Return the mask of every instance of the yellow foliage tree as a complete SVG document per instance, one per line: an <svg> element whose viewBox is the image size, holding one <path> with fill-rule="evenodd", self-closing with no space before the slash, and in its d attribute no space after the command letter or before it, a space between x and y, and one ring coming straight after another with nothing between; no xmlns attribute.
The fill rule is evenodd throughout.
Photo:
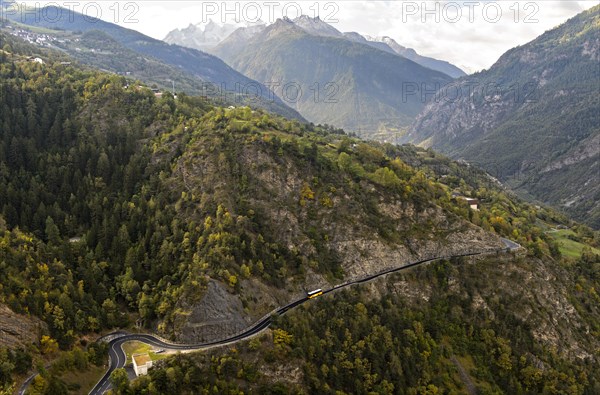
<svg viewBox="0 0 600 395"><path fill-rule="evenodd" d="M40 349L43 355L44 354L51 354L58 351L58 345L57 341L46 335L41 336L40 345Z"/></svg>
<svg viewBox="0 0 600 395"><path fill-rule="evenodd" d="M314 193L308 184L308 183L305 182L301 190L299 203L303 208L306 204L306 200L314 200Z"/></svg>
<svg viewBox="0 0 600 395"><path fill-rule="evenodd" d="M278 348L282 348L287 345L291 344L293 340L293 335L289 333L282 329L275 329L273 332L273 337L275 346Z"/></svg>

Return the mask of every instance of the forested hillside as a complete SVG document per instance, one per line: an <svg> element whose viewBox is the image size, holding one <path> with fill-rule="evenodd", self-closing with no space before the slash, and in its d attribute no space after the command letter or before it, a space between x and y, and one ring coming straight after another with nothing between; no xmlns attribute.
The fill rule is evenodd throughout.
<svg viewBox="0 0 600 395"><path fill-rule="evenodd" d="M573 393L592 391L597 380L590 366L597 362L598 332L598 275L597 236L587 228L567 221L552 211L527 205L505 192L481 171L416 147L364 142L337 129L301 123L248 108L220 108L202 98L164 94L160 99L138 82L60 62L65 55L39 49L3 35L0 57L0 302L37 325L31 338L0 347L1 385L9 387L36 365L42 373L31 386L34 393L62 393L78 389L76 375L100 370L106 360L103 345L92 340L115 328L133 329L136 322L143 329L175 340L196 342L230 335L274 308L304 295L307 290L331 285L427 257L504 248L499 236L508 237L524 246L523 258L508 256L473 266L468 262L449 262L426 270L442 270L439 275L418 278L397 289L398 296L414 295L414 302L391 294L392 305L368 302L385 296L385 292L335 298L335 311L320 303L286 317L272 334L278 345L273 353L268 343L250 346L259 351L251 364L257 367L287 360L305 374L295 382L301 391L349 391L350 375L363 374L361 391L396 388L451 388L448 381L433 380L436 373L449 371L438 344L455 347L457 357L489 358L490 353L506 353L506 343L520 351L499 360L510 372L501 380L492 379L496 366L473 375L491 388L509 392L518 387L516 371L533 364L540 370L578 378ZM421 379L398 374L388 380L376 359L365 366L361 340L371 330L382 335L364 340L364 347L380 347L379 339L394 328L415 332L416 340L389 340L397 345L386 358L392 361L419 354L424 358L399 363L408 374L418 370ZM582 249L578 259L561 259L562 248L548 230L557 225L570 226ZM143 381L133 385L150 385L149 393L197 393L205 383L200 368L191 367L186 379L198 382L168 389ZM473 323L473 332L451 332L452 327L427 334L411 321L443 323L450 311L454 320ZM205 388L216 393L241 385L232 375L246 376L228 367L205 380L224 379ZM458 309L479 294L494 311L487 319ZM461 297L440 293L441 306L420 311L419 294L432 303L438 287L450 287L455 280ZM153 372L178 386L186 362L168 361L181 367ZM313 340L329 327L331 342L320 345L318 371L313 371ZM362 299L361 316L341 317L354 298ZM515 319L501 313L502 306L518 304L525 306ZM473 210L453 193L481 199L481 210ZM494 294L493 287L501 282L507 293ZM43 65L30 59L30 55L45 57ZM270 376L264 382L268 389L277 380ZM514 337L506 330L509 324L518 329ZM428 350L418 340L430 338ZM42 369L49 360L54 362L50 370ZM324 326L323 314L333 319ZM331 373L321 366L328 360ZM537 273L529 282L527 272ZM307 331L306 325L321 326Z"/></svg>
<svg viewBox="0 0 600 395"><path fill-rule="evenodd" d="M462 261L444 262L403 275L396 275L365 286L332 295L291 313L279 322L271 332L238 346L170 358L130 385L119 379L120 372L115 374L116 394L176 393L353 394L586 394L591 395L600 392L600 378L596 368L598 355L566 356L565 343L571 344L572 314L555 311L561 333L554 344L542 337L554 335L536 328L536 319L547 320L535 299L540 298L542 303L562 303L562 297L552 293L536 295L550 275L554 283L574 284L577 277L577 289L571 288L567 290L578 300L577 309L592 309L595 316L593 332L578 331L579 340L594 336L597 345L598 337L597 295L587 294L591 281L598 286L598 258L587 256L577 261L569 270L547 271L541 261L509 263L505 260L491 259L473 264ZM589 265L595 265L596 274L590 278Z"/></svg>
<svg viewBox="0 0 600 395"><path fill-rule="evenodd" d="M429 103L413 125L406 141L437 149L456 158L463 158L485 169L506 184L528 197L559 207L576 219L596 228L600 227L600 167L600 98L599 94L600 64L600 6L595 6L524 45L509 50L489 69L457 81L452 90L443 91ZM458 97L453 98L453 92L459 92Z"/></svg>
<svg viewBox="0 0 600 395"><path fill-rule="evenodd" d="M493 232L513 238L528 248L527 256L496 256L476 260L456 259L444 261L326 296L290 313L276 322L272 331L244 343L222 349L172 357L162 362L147 375L130 384L123 380L123 371L114 372L113 382L117 394L172 393L361 394L375 393L396 394L482 393L487 394L596 394L600 389L600 378L596 370L600 332L597 288L600 284L599 237L584 226L574 226L578 239L587 245L575 259L562 258L563 247L553 241L549 225L568 222L555 213L529 205L502 191L480 170L453 162L432 152L403 146L394 153L427 175L464 194L478 197L482 203L480 211L472 211L457 201L456 213Z"/></svg>
<svg viewBox="0 0 600 395"><path fill-rule="evenodd" d="M292 109L260 82L251 79L237 72L215 56L193 49L168 44L124 27L63 9L51 4L44 8L20 9L16 12L9 7L0 25L6 33L25 35L31 41L40 43L47 47L57 48L69 54L70 57L97 69L128 76L156 86L163 90L172 91L174 83L177 91L189 94L208 96L224 103L238 105L243 104L265 109L292 118L303 119L301 115ZM59 15L54 19L47 19L43 15ZM16 3L16 7L26 6Z"/></svg>
<svg viewBox="0 0 600 395"><path fill-rule="evenodd" d="M17 312L41 317L48 325L44 332L63 349L69 349L82 334L130 324L128 312L134 312L148 325L173 336L187 320L186 315L203 296L212 276L229 293L238 295L243 279L250 283L248 295L258 287L291 286L276 296L282 300L303 289L307 270L332 279L362 271L356 258L344 267L325 232L316 227L317 213L330 210L338 198L335 187L345 180L333 174L339 155L357 182L343 206L359 204L358 212L371 221L362 232L381 234L382 241L401 240L411 229L395 230L388 226L373 201L362 193L361 182L380 189L379 196L391 196L389 188L405 190L406 204L418 204L417 213L435 205L424 196L430 193L418 185L425 182L422 176L398 161L395 165L405 182L381 164L388 161L381 152L362 144L355 159L329 146L330 159L322 156L327 140L318 140L330 132L245 109L233 110L211 109L206 100L179 95L177 102L168 94L158 100L151 91L121 77L85 70L65 62L64 55L39 49L2 35L2 132L0 142L0 206L5 241L2 252L2 300ZM276 160L311 168L312 175L293 174L295 179L281 202L301 218L301 229L292 231L297 247L275 237L267 195L257 204L243 200L261 190L261 184L242 173L235 153L243 143L250 148L249 155L273 155ZM256 301L250 315L245 311L239 325L277 304L277 300ZM203 159L202 152L214 152L203 170L218 164L221 172L198 172L189 161ZM394 251L396 259L408 259L435 244ZM415 244L430 237L425 227L414 236ZM445 226L464 228L467 224L454 217ZM481 243L495 238L473 228ZM220 180L228 180L222 194L202 188L218 189ZM29 60L31 55L44 57L44 65ZM391 258L377 265L396 264ZM183 336L199 337L203 334L190 333Z"/></svg>

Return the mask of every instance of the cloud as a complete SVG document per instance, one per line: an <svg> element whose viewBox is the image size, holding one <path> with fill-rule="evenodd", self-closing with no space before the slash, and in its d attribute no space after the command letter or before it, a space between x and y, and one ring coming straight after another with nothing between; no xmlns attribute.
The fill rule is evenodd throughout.
<svg viewBox="0 0 600 395"><path fill-rule="evenodd" d="M515 2L458 2L452 1L430 2L411 2L403 1L380 5L376 11L359 7L359 2L345 3L339 14L345 15L344 21L354 26L356 31L373 35L386 35L392 37L402 45L416 49L420 54L446 60L472 71L488 68L505 52L513 47L527 43L546 31L560 24L580 12L595 5L596 1L565 2L555 1L533 2L529 1Z"/></svg>

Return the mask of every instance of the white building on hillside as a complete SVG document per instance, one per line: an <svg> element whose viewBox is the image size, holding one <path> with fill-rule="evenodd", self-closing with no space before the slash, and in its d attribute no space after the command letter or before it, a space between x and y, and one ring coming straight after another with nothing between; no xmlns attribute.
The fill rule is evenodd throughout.
<svg viewBox="0 0 600 395"><path fill-rule="evenodd" d="M143 354L136 354L132 356L133 366L136 376L145 375L147 374L148 369L152 367L152 361L148 353Z"/></svg>

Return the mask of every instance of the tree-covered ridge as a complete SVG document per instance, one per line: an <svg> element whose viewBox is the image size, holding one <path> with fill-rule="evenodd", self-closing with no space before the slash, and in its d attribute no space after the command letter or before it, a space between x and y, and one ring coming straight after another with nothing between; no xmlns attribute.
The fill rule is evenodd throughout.
<svg viewBox="0 0 600 395"><path fill-rule="evenodd" d="M201 98L165 94L158 100L150 90L124 78L60 63L59 55L47 52L44 65L29 61L28 55L37 55L34 48L12 40L0 53L0 125L0 298L15 311L43 318L48 330L26 353L52 355L55 349L70 350L83 335L93 337L105 329L127 327L138 319L150 330L176 337L196 304L204 298L210 281L223 283L227 294L239 299L249 317L261 315L319 282L333 284L344 278L380 270L383 264L396 266L420 256L496 246L498 235L510 237L527 247L529 255L550 261L559 258L559 249L544 231L546 226L567 223L551 211L527 205L504 193L482 173L422 149L364 142L331 127L304 124L247 108L216 108ZM579 314L592 321L596 314L593 304L595 266L581 265L574 301ZM483 199L481 210L477 213L452 196L453 191ZM16 361L25 358L15 349L2 355L8 372L21 373ZM593 233L583 227L577 232L582 241L598 246ZM45 375L42 392L55 380ZM372 251L385 251L384 260ZM87 360L98 362L96 351ZM1 380L12 381L7 373Z"/></svg>
<svg viewBox="0 0 600 395"><path fill-rule="evenodd" d="M119 309L124 305L139 311L142 318L150 319L172 313L181 292L195 293L178 287L183 284L194 289L205 280L200 274L184 266L201 260L200 267L208 264L208 274L217 275L235 288L235 275L249 276L251 272L239 259L257 264L255 272L280 282L285 280L285 267L298 265L299 260L288 259L290 253L258 236L251 240L244 237L244 218L232 218L225 207L215 202L197 223L177 217L178 205L185 205L186 195L165 187L164 183L171 172L170 161L186 148L185 125L210 123L210 117L200 118L206 105L203 101L181 95L177 101L168 95L159 100L147 89L129 86L124 79L61 64L49 55L44 66L30 61L18 51L32 49L15 41L13 49L10 45L4 47L0 72L2 76L2 138L0 142L0 199L2 215L9 229L19 228L44 242L46 254L34 264L58 265L65 270L49 270L48 277L65 272L72 276L72 286L84 289L86 306L59 306L59 294L55 297L27 281L14 281L6 297L14 309L38 315L49 321L51 334L64 347L69 347L77 333L127 324ZM159 152L170 145L177 148L166 157ZM284 124L262 113L263 121ZM19 270L13 274L19 278L30 271ZM230 129L241 123L241 119L231 121ZM231 251L237 254L237 261L228 259ZM57 321L50 316L54 310L61 319ZM176 135L174 145L164 140ZM76 294L72 293L62 298L64 303ZM15 296L26 290L24 300ZM307 190L305 198L314 200Z"/></svg>
<svg viewBox="0 0 600 395"><path fill-rule="evenodd" d="M87 21L79 14L75 14L77 18L77 25L66 21L62 27L54 23L44 24L45 20L39 21L44 26L38 26L35 20L28 21L32 25L26 25L20 20L2 22L3 41L16 41L12 34L30 35L30 40L34 37L41 36L47 45L40 47L33 44L28 52L38 54L43 53L52 57L60 56L64 61L70 62L77 61L94 69L126 76L140 81L157 89L170 92L174 89L178 92L190 95L202 95L212 102L222 105L237 104L244 104L281 114L290 118L303 119L300 115L263 86L236 72L217 58L199 51L185 49L177 46L171 46L138 33L101 21L95 23Z"/></svg>
<svg viewBox="0 0 600 395"><path fill-rule="evenodd" d="M331 282L354 274L364 263L347 240L377 240L376 248L404 248L396 261L387 260L364 266L367 272L395 265L423 253L434 244L452 249L452 243L444 239L465 233L480 234L479 244L465 248L488 248L498 241L465 222L450 210L453 205L447 188L426 178L424 174L403 163L393 150L388 155L377 146L349 138L342 133L279 118L246 107L234 109L217 108L198 119L189 119L170 132L162 134L153 144L155 157L171 163L172 175L164 178L168 190L180 191L174 206L178 220L187 223L181 239L165 238L160 247L178 262L178 277L185 279L183 287L170 300L171 306L158 309L170 312L161 325L161 329L178 332L181 319L189 313L185 298L196 299L210 277L229 285L251 309L267 309L243 288L244 280L257 279L270 286L303 292L309 286L305 278L315 273ZM275 304L283 303L290 296L280 295ZM427 218L430 212L438 213L442 217Z"/></svg>
<svg viewBox="0 0 600 395"><path fill-rule="evenodd" d="M124 271L128 241L128 230L121 218L125 215L131 219L130 225L145 226L140 218L146 199L133 197L144 183L148 189L156 176L149 166L149 151L143 148L142 140L150 136L149 126L167 125L168 117L160 115L163 107L148 89L125 91L124 79L64 66L58 63L43 65L29 62L24 57L5 45L0 68L2 79L2 131L0 143L0 203L3 221L12 232L5 231L2 255L3 298L13 310L37 315L48 323L51 336L64 348L69 348L78 334L126 323L113 285L116 277ZM150 226L165 226L150 213L157 211L154 207L146 210ZM137 237L139 228L132 229L132 236ZM141 207L135 216L134 208L136 203Z"/></svg>
<svg viewBox="0 0 600 395"><path fill-rule="evenodd" d="M365 143L360 140L252 111L248 108L213 110L200 119L193 120L160 137L160 143L155 143L155 155L170 159L179 152L184 152L173 164L173 175L167 182L170 189L182 191L175 206L179 218L187 218L188 224L184 245L190 247L188 258L180 267L180 275L190 280L187 284L203 284L200 274L219 279L238 292L242 281L254 276L276 287L302 282L308 272L315 271L334 281L344 275L349 255L334 246L343 237L359 237L362 232L378 232L369 236L391 245L413 245L417 253L421 242L428 239L442 240L450 233L465 232L467 220L487 231L518 241L532 256L560 258L559 248L547 231L553 225L567 223L565 219L548 209L534 207L506 193L483 172L451 161L432 152L409 147L398 147L388 144ZM419 220L418 215L440 206L452 225L441 227L430 219ZM415 208L417 215L396 217L383 209L386 203L399 199L398 213ZM464 201L452 197L453 192L481 199L480 211L470 210ZM589 229L582 227L580 232L589 244L597 245L597 240ZM188 289L182 295L195 294Z"/></svg>
<svg viewBox="0 0 600 395"><path fill-rule="evenodd" d="M166 43L130 29L64 8L57 4L50 4L42 8L26 9L24 5L20 12L7 12L5 16L9 24L27 28L51 30L49 36L57 36L60 40L55 40L53 44L66 51L72 57L97 68L119 73L133 72L136 78L146 77L145 81L170 88L170 82L174 81L189 94L208 94L200 91L209 84L207 91L217 96L225 94L222 90L229 92L228 97L241 95L241 100L250 102L259 107L293 118L303 119L299 114L271 92L265 85L266 81L255 81L236 71L220 59L204 52ZM133 68L126 67L126 63L115 61L111 57L126 56ZM141 70L135 64L149 65L149 70ZM48 14L58 15L53 19L39 17ZM166 77L168 82L160 79L171 70L175 71ZM191 80L195 81L189 88L186 82ZM77 47L77 41L82 42L82 48ZM90 57L89 51L98 52ZM105 52L107 46L112 49Z"/></svg>
<svg viewBox="0 0 600 395"><path fill-rule="evenodd" d="M113 376L117 394L202 393L208 394L233 393L271 393L286 394L309 393L338 394L441 394L464 393L501 394L594 394L600 390L600 376L595 368L598 356L593 354L579 358L567 357L562 343L558 348L540 339L534 323L524 320L523 313L541 307L521 283L520 270L540 269L539 260L511 262L504 260L488 259L474 264L458 260L446 261L402 275L379 280L371 286L365 285L331 295L293 311L277 322L272 332L230 348L173 357L162 362L149 373L130 384L122 380L120 371ZM559 270L553 273L564 277L556 282L570 284L576 277L599 285L599 259L589 256L577 260L575 267L594 267L595 274ZM596 311L595 319L587 316L597 345L599 323ZM584 297L589 309L598 297L592 293ZM570 295L582 295L581 289L570 288ZM486 273L488 284L482 284L481 272ZM546 271L536 281L545 282ZM564 330L570 322L559 324ZM414 291L406 291L406 286L413 287Z"/></svg>

